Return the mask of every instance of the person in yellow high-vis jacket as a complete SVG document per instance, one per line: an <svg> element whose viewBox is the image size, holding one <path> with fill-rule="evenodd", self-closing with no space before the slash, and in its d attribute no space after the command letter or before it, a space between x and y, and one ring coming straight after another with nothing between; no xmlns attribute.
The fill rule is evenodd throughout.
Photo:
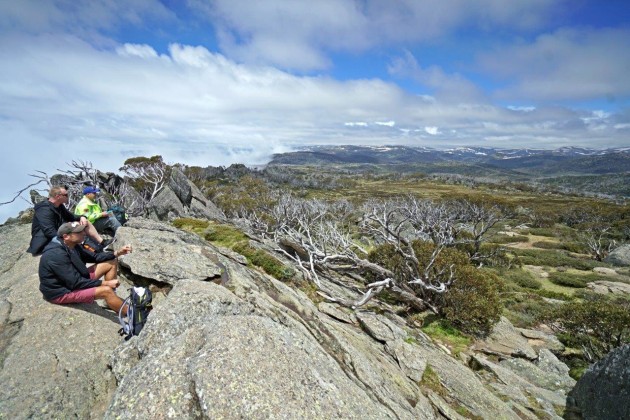
<svg viewBox="0 0 630 420"><path fill-rule="evenodd" d="M99 233L102 233L107 230L111 230L115 236L117 229L121 227L121 225L114 215L102 210L96 200L96 196L100 191L97 187L89 186L84 188L83 192L84 196L77 205L74 212L77 215L85 216L94 226Z"/></svg>

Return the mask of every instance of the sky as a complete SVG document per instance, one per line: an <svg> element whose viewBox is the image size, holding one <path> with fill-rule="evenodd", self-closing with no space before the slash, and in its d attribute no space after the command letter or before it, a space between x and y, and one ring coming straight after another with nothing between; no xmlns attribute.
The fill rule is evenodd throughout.
<svg viewBox="0 0 630 420"><path fill-rule="evenodd" d="M5 149L0 154L0 202L12 200L16 192L37 179L31 174L52 174L69 169L72 161L87 162L100 169L115 172L129 157L162 155L166 162L203 166L267 163L271 155L317 144L400 145L446 148L468 146L529 148L586 147L630 147L630 1L622 0L99 0L0 0L0 131ZM29 206L27 200L21 199L0 208L0 222Z"/></svg>

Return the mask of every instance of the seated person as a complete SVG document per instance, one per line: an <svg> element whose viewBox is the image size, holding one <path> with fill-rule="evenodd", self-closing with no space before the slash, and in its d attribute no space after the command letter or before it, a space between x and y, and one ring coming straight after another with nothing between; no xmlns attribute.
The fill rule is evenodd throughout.
<svg viewBox="0 0 630 420"><path fill-rule="evenodd" d="M34 215L32 223L32 236L30 245L27 251L35 256L41 253L45 246L57 235L57 231L62 223L76 221L86 226L86 234L98 244L103 248L110 244L112 240L104 241L98 233L94 226L88 221L87 217L73 215L65 206L68 201L68 193L65 187L59 186L55 186L49 190L49 196L48 200L37 203L34 207Z"/></svg>
<svg viewBox="0 0 630 420"><path fill-rule="evenodd" d="M77 222L68 222L61 225L58 230L58 234L45 248L41 256L39 268L40 290L47 301L57 304L78 303L93 303L95 299L104 299L110 309L118 312L123 304L123 300L117 296L114 290L119 284L117 277L117 262L116 257L129 253L131 249L128 245L113 253L97 252L95 256L82 250L82 244L85 238L85 226ZM85 262L96 262L90 269L86 267ZM104 275L104 280L97 280ZM126 315L125 307L122 315Z"/></svg>
<svg viewBox="0 0 630 420"><path fill-rule="evenodd" d="M85 216L94 226L99 233L102 233L109 229L115 236L116 230L122 226L113 214L103 211L100 206L96 201L96 196L100 191L97 187L89 186L83 189L84 197L80 200L75 209L75 215Z"/></svg>

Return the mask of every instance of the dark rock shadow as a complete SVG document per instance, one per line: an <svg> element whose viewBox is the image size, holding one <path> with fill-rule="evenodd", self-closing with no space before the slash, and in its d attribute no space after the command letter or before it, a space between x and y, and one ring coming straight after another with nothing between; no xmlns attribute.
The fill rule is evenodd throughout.
<svg viewBox="0 0 630 420"><path fill-rule="evenodd" d="M89 304L85 303L81 303L65 304L63 305L71 308L81 310L95 315L100 316L115 323L115 324L119 325L119 321L117 313L113 312L112 310L106 309L100 306L96 302Z"/></svg>

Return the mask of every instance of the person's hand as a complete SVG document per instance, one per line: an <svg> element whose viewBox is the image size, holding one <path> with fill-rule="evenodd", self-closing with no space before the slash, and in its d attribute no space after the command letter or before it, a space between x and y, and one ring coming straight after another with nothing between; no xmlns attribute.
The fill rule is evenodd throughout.
<svg viewBox="0 0 630 420"><path fill-rule="evenodd" d="M129 244L122 247L118 250L115 252L115 256L119 257L120 256L125 255L132 252L132 248Z"/></svg>
<svg viewBox="0 0 630 420"><path fill-rule="evenodd" d="M120 281L118 279L115 279L111 280L104 280L102 281L102 285L110 287L113 289L115 289L120 285Z"/></svg>
<svg viewBox="0 0 630 420"><path fill-rule="evenodd" d="M109 213L105 211L104 210L101 214L101 217L108 217L109 215Z"/></svg>
<svg viewBox="0 0 630 420"><path fill-rule="evenodd" d="M86 216L81 216L79 222L81 225L86 226L88 225L88 220Z"/></svg>

